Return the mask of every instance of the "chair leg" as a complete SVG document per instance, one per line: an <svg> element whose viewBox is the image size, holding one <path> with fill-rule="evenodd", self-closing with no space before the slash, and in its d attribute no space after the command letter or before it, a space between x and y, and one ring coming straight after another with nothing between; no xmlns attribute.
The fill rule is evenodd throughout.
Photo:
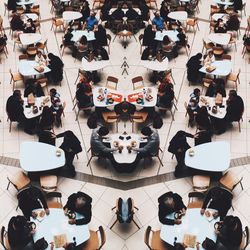
<svg viewBox="0 0 250 250"><path fill-rule="evenodd" d="M10 133L11 131L12 121L10 121L9 130Z"/></svg>
<svg viewBox="0 0 250 250"><path fill-rule="evenodd" d="M87 168L88 167L93 157L93 156L92 154L87 164Z"/></svg>
<svg viewBox="0 0 250 250"><path fill-rule="evenodd" d="M8 190L11 182L9 180L6 190Z"/></svg>
<svg viewBox="0 0 250 250"><path fill-rule="evenodd" d="M140 227L133 218L132 220L134 223L138 228L139 230L140 228Z"/></svg>
<svg viewBox="0 0 250 250"><path fill-rule="evenodd" d="M243 191L244 189L243 188L242 181L240 181L240 185L242 189Z"/></svg>
<svg viewBox="0 0 250 250"><path fill-rule="evenodd" d="M80 109L79 109L76 116L76 122L78 120L79 112L80 114Z"/></svg>
<svg viewBox="0 0 250 250"><path fill-rule="evenodd" d="M158 154L157 157L162 167L164 166Z"/></svg>
<svg viewBox="0 0 250 250"><path fill-rule="evenodd" d="M241 132L241 128L240 121L238 121L239 131L240 132Z"/></svg>
<svg viewBox="0 0 250 250"><path fill-rule="evenodd" d="M110 228L111 230L115 224L116 224L118 220L116 219L115 221Z"/></svg>
<svg viewBox="0 0 250 250"><path fill-rule="evenodd" d="M74 110L77 104L78 103L75 103L72 109L73 110Z"/></svg>

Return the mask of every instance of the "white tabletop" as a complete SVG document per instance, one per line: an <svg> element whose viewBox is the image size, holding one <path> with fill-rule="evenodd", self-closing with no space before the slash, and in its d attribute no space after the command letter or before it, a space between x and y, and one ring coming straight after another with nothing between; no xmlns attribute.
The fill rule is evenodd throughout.
<svg viewBox="0 0 250 250"><path fill-rule="evenodd" d="M218 110L216 114L212 112L212 107L215 106L215 97L213 97L203 96L207 103L207 110L209 115L219 119L223 119L225 117L226 113L226 109L227 107L226 102L227 98L223 98L223 100L222 104L224 107L217 106L217 110ZM204 101L203 103L200 97L200 101L199 104L200 106L204 106L205 105Z"/></svg>
<svg viewBox="0 0 250 250"><path fill-rule="evenodd" d="M145 87L142 89L140 89L132 91L127 91L126 94L126 100L131 103L137 106L142 107L155 107L157 102L157 96L158 90L156 88L152 87ZM143 93L144 89L146 93L148 93L152 97L150 101L145 98L143 98L144 102L145 103L141 103L139 105L136 101L137 100L139 96L137 95L141 95L143 96ZM134 99L135 101L130 101L128 97L128 95L135 98Z"/></svg>
<svg viewBox="0 0 250 250"><path fill-rule="evenodd" d="M109 134L109 140L104 140L104 142L109 143L110 143L111 147L112 148L116 148L114 147L114 143L115 141L119 142L120 147L122 144L123 148L123 149L121 153L120 153L117 151L113 152L114 159L117 163L122 164L129 164L133 163L136 159L137 155L137 152L132 150L131 153L129 153L126 147L129 146L131 146L131 142L134 141L136 141L136 145L137 144L135 148L139 148L140 143L143 142L147 142L147 140L143 139L140 138L142 137L138 134L125 134L127 135L121 134Z"/></svg>
<svg viewBox="0 0 250 250"><path fill-rule="evenodd" d="M229 16L228 14L224 13L216 13L212 15L212 19L215 21L217 21L219 19L227 20Z"/></svg>
<svg viewBox="0 0 250 250"><path fill-rule="evenodd" d="M23 20L24 18L26 22L27 20L28 19L32 19L34 21L38 19L38 15L34 13L24 13L22 16Z"/></svg>
<svg viewBox="0 0 250 250"><path fill-rule="evenodd" d="M71 34L74 36L71 38L71 42L72 41L76 42L80 40L80 39L83 35L86 36L87 40L87 41L91 41L95 40L95 35L93 31L89 31L89 32L86 30L74 30L76 31L72 31Z"/></svg>
<svg viewBox="0 0 250 250"><path fill-rule="evenodd" d="M211 66L215 66L216 68L215 70L211 72L207 72L205 66L204 66L200 69L199 70L200 72L213 75L221 76L225 76L229 75L232 69L232 62L229 60L223 60L219 61L216 61L212 63L211 62Z"/></svg>
<svg viewBox="0 0 250 250"><path fill-rule="evenodd" d="M233 0L232 2L224 0L225 1L219 0L213 0L216 4L225 5L233 5Z"/></svg>
<svg viewBox="0 0 250 250"><path fill-rule="evenodd" d="M21 60L20 62L19 60L18 69L19 73L24 76L33 76L46 73L52 71L46 66L45 65L44 70L43 72L39 72L33 68L40 65L35 61L25 60Z"/></svg>
<svg viewBox="0 0 250 250"><path fill-rule="evenodd" d="M161 62L160 62L157 60L152 61L146 60L141 60L141 64L146 68L154 71L166 71L168 68L168 62L169 62L167 57Z"/></svg>
<svg viewBox="0 0 250 250"><path fill-rule="evenodd" d="M19 35L19 38L22 44L23 45L27 45L34 44L40 41L42 38L41 34L37 33L23 33Z"/></svg>
<svg viewBox="0 0 250 250"><path fill-rule="evenodd" d="M20 164L22 169L28 172L45 171L55 169L64 166L65 162L65 158L64 151L54 146L48 144L37 142L22 142L20 148ZM60 156L57 156L56 153L57 150L60 150L61 154Z"/></svg>
<svg viewBox="0 0 250 250"><path fill-rule="evenodd" d="M213 42L220 45L228 45L230 41L231 35L232 34L224 33L211 33L208 35L208 39Z"/></svg>
<svg viewBox="0 0 250 250"><path fill-rule="evenodd" d="M109 16L110 15L118 8L111 8L109 12ZM132 8L140 15L141 14L141 10L138 8ZM125 15L128 10L129 9L126 9L122 8L122 10L124 13Z"/></svg>
<svg viewBox="0 0 250 250"><path fill-rule="evenodd" d="M186 21L188 16L187 12L185 11L172 11L174 12L170 12L168 15L169 18L180 21Z"/></svg>
<svg viewBox="0 0 250 250"><path fill-rule="evenodd" d="M198 145L187 150L185 154L185 164L189 167L196 169L207 171L220 172L222 172L228 169L230 164L230 146L228 142L220 141L216 141L218 142L211 142ZM189 152L190 150L194 150L194 155L190 157Z"/></svg>
<svg viewBox="0 0 250 250"><path fill-rule="evenodd" d="M110 93L111 96L112 94L115 95L115 94L122 95L121 101L125 100L124 99L124 94L121 92L114 90L103 87L96 87L92 89L93 95L93 102L96 108L97 107L106 107L113 106L119 103L120 102L115 101L112 103L107 103L107 97ZM99 95L104 94L104 90L107 89L107 93L105 98L102 101L98 100L98 96L101 96ZM114 95L113 98L115 97Z"/></svg>
<svg viewBox="0 0 250 250"><path fill-rule="evenodd" d="M105 60L97 61L93 60L90 62L87 61L86 58L83 57L82 60L82 69L86 71L96 71L104 68L105 67L109 66L110 65L110 61L109 60Z"/></svg>
<svg viewBox="0 0 250 250"><path fill-rule="evenodd" d="M177 242L183 242L183 239L185 234L196 235L197 239L196 241L202 243L206 238L207 237L211 239L215 242L216 242L217 237L215 233L214 226L215 222L219 221L219 218L215 219L213 219L210 223L209 221L206 217L201 215L200 213L200 209L198 208L194 208L192 209L187 209L186 211L186 215L182 217L182 223L179 225L162 225L160 236L161 239L166 242L172 245L173 245L174 241L175 241L175 237L177 238ZM204 250L201 245L200 244L200 250ZM194 249L192 248L186 248L189 249ZM174 218L173 214L172 217Z"/></svg>
<svg viewBox="0 0 250 250"><path fill-rule="evenodd" d="M62 16L64 21L69 21L78 19L82 17L82 14L80 12L72 11L64 11Z"/></svg>
<svg viewBox="0 0 250 250"><path fill-rule="evenodd" d="M167 35L171 40L175 42L180 40L179 39L177 36L179 32L175 30L164 30L161 32L162 31L157 31L155 35L155 40L159 41L163 41L164 36Z"/></svg>
<svg viewBox="0 0 250 250"><path fill-rule="evenodd" d="M22 1L18 1L17 4L18 5L30 5L34 4L35 0L27 0L29 1L25 0L20 0Z"/></svg>
<svg viewBox="0 0 250 250"><path fill-rule="evenodd" d="M63 209L54 208L50 208L50 213L47 217L45 214L45 218L40 222L38 220L31 218L31 221L35 223L36 225L36 231L34 235L33 236L34 242L35 242L39 239L44 237L45 239L48 243L53 242L54 242L54 236L57 235L66 234L67 242L73 242L73 237L75 237L76 243L77 245L81 244L86 241L90 238L90 234L89 232L88 225L70 225L68 222L68 217L64 215L64 213ZM77 216L82 217L84 216L82 216L76 213ZM50 249L50 243L49 246L47 249ZM58 249L64 249L62 248L55 248ZM37 211L41 211L39 210L34 210Z"/></svg>
<svg viewBox="0 0 250 250"><path fill-rule="evenodd" d="M23 104L24 110L24 114L27 119L31 119L40 116L42 114L43 108L41 104L45 101L48 100L48 102L44 104L47 106L49 106L51 105L50 98L48 95L47 97L43 96L41 97L35 97L35 106L39 107L38 108L38 112L34 114L32 111L33 107L32 106L28 107L26 106L28 105L27 100L29 98L23 98L24 100L24 106Z"/></svg>

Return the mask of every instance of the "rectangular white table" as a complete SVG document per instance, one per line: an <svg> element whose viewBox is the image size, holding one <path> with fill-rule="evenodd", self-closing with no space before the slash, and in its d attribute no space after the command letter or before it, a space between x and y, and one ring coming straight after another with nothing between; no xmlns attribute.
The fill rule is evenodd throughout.
<svg viewBox="0 0 250 250"><path fill-rule="evenodd" d="M50 208L50 214L47 216L46 214L44 219L40 222L38 220L31 218L31 221L35 223L36 225L36 231L34 235L33 236L34 242L44 237L45 239L48 243L53 242L54 242L54 236L57 235L66 234L67 241L68 243L73 242L73 238L75 238L76 244L77 245L81 244L86 241L90 238L90 233L88 227L88 225L70 225L68 222L68 218L64 213L63 209L54 208ZM84 217L79 214L76 213L76 219L78 219L78 217ZM50 243L47 249L48 250L50 249ZM64 249L62 248L54 248L57 249ZM37 211L42 211L40 210L34 210Z"/></svg>
<svg viewBox="0 0 250 250"><path fill-rule="evenodd" d="M163 41L164 36L166 36L167 35L171 40L175 42L180 40L179 39L177 36L179 33L178 31L174 30L163 30L162 32L160 31L156 31L155 38L155 40L159 41Z"/></svg>
<svg viewBox="0 0 250 250"><path fill-rule="evenodd" d="M36 61L26 60L21 60L20 62L19 60L18 69L19 73L24 76L34 76L47 73L51 71L51 69L46 66L45 65L44 70L43 72L39 72L33 68L40 65Z"/></svg>
<svg viewBox="0 0 250 250"><path fill-rule="evenodd" d="M42 38L41 34L37 33L23 33L19 35L19 37L21 44L26 46L27 45L35 44L35 43L39 42Z"/></svg>
<svg viewBox="0 0 250 250"><path fill-rule="evenodd" d="M191 148L186 151L185 156L185 165L192 168L205 171L218 172L222 172L228 169L230 164L230 145L228 142L222 141L218 141L214 142L211 142L198 145ZM191 157L189 153L190 151L194 151L194 155L192 156Z"/></svg>
<svg viewBox="0 0 250 250"><path fill-rule="evenodd" d="M78 19L82 17L82 14L80 12L74 11L64 11L62 15L64 21L69 21Z"/></svg>
<svg viewBox="0 0 250 250"><path fill-rule="evenodd" d="M188 14L186 11L172 11L174 12L170 12L168 15L169 18L180 21L183 22L181 21L185 21L187 20Z"/></svg>
<svg viewBox="0 0 250 250"><path fill-rule="evenodd" d="M208 39L212 42L217 44L222 45L224 46L229 44L231 38L231 34L225 33L211 33L208 35Z"/></svg>
<svg viewBox="0 0 250 250"><path fill-rule="evenodd" d="M33 172L46 171L58 168L64 166L65 162L65 155L63 150L54 146L48 144L37 142L26 141L26 142L21 143L20 148L20 164L22 169L28 172ZM61 155L57 157L56 153L59 149Z"/></svg>
<svg viewBox="0 0 250 250"><path fill-rule="evenodd" d="M80 40L80 39L83 35L86 36L87 40L87 41L91 41L95 40L95 35L93 31L89 31L89 32L86 30L75 30L70 33L74 36L71 38L71 42L72 41L76 42Z"/></svg>
<svg viewBox="0 0 250 250"><path fill-rule="evenodd" d="M82 66L81 68L82 70L91 72L99 70L104 68L110 65L110 61L108 60L103 60L99 61L93 60L90 62L87 61L89 60L85 60L87 59L83 57L82 60Z"/></svg>
<svg viewBox="0 0 250 250"><path fill-rule="evenodd" d="M168 70L168 67L169 61L167 57L162 61L154 60L149 61L151 60L142 60L140 61L142 66L153 71L155 71L159 72Z"/></svg>
<svg viewBox="0 0 250 250"><path fill-rule="evenodd" d="M197 239L197 243L198 242L202 243L206 238L207 237L211 239L215 242L216 242L217 237L214 230L214 223L220 220L218 219L220 218L214 219L210 222L205 217L205 215L202 216L200 213L200 208L194 208L192 209L187 209L186 211L186 215L182 217L182 223L179 225L162 225L160 236L161 239L169 244L174 245L175 237L177 238L176 242L183 242L183 238L185 234L187 234L196 235ZM204 249L200 244L200 250L204 250ZM187 250L194 250L194 248L187 248ZM174 218L173 214L171 214L170 217Z"/></svg>
<svg viewBox="0 0 250 250"><path fill-rule="evenodd" d="M207 72L205 66L199 69L200 72L213 75L216 76L226 76L230 74L232 70L232 62L229 60L223 60L219 61L216 61L212 63L211 62L211 66L215 66L216 68L215 70L211 72Z"/></svg>

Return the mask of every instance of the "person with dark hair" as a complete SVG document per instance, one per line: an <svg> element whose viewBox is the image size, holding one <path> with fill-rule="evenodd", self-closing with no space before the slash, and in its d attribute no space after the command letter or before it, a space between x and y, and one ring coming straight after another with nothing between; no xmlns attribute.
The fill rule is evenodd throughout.
<svg viewBox="0 0 250 250"><path fill-rule="evenodd" d="M33 219L37 217L37 213L32 210L43 208L44 209L46 214L49 215L50 212L43 192L38 188L34 186L31 186L21 190L17 195L18 203L19 208L20 208L27 220L29 220L32 215Z"/></svg>
<svg viewBox="0 0 250 250"><path fill-rule="evenodd" d="M243 1L241 0L235 0L233 1L234 5L233 3L234 11L237 12L240 10L242 10L243 6Z"/></svg>
<svg viewBox="0 0 250 250"><path fill-rule="evenodd" d="M8 226L8 240L11 247L11 249L20 249L24 247L28 244L33 241L32 236L32 231L29 225L29 223L27 219L23 216L17 215L19 216L13 216L10 220Z"/></svg>
<svg viewBox="0 0 250 250"><path fill-rule="evenodd" d="M199 130L194 136L194 142L195 146L205 143L211 142L212 140L212 132L209 130Z"/></svg>
<svg viewBox="0 0 250 250"><path fill-rule="evenodd" d="M147 46L151 48L151 49L155 49L156 44L155 37L156 32L153 30L153 26L149 24L145 29L144 31L142 44L147 47Z"/></svg>
<svg viewBox="0 0 250 250"><path fill-rule="evenodd" d="M27 79L25 85L26 86L24 92L24 97L28 97L29 94L33 94L35 96L33 97L38 97L45 96L44 92L39 82L35 81L37 80L32 78L31 79Z"/></svg>
<svg viewBox="0 0 250 250"><path fill-rule="evenodd" d="M202 59L202 55L201 53L197 53L197 54L191 57L188 61L186 65L187 69L187 78L189 82L191 82L196 83L200 81L202 77L203 76L201 72L199 72L199 69L202 68L201 59Z"/></svg>
<svg viewBox="0 0 250 250"><path fill-rule="evenodd" d="M214 29L214 32L217 33L226 33L226 31L227 31L223 21L220 17L216 22Z"/></svg>
<svg viewBox="0 0 250 250"><path fill-rule="evenodd" d="M99 59L97 60L109 60L109 56L107 51L105 48L101 47L98 47L100 48L94 50L93 52L95 57Z"/></svg>
<svg viewBox="0 0 250 250"><path fill-rule="evenodd" d="M93 102L92 93L92 89L87 86L89 85L79 84L77 86L77 90L75 95L78 102L78 108L85 108L94 106Z"/></svg>
<svg viewBox="0 0 250 250"><path fill-rule="evenodd" d="M122 20L124 16L124 12L122 11L122 7L120 4L118 7L110 16L112 20Z"/></svg>
<svg viewBox="0 0 250 250"><path fill-rule="evenodd" d="M177 37L177 38L180 40L176 41L176 45L180 47L186 46L187 41L187 37L185 33L184 33L182 28L178 28L177 31L178 32ZM187 45L188 48L191 46Z"/></svg>
<svg viewBox="0 0 250 250"><path fill-rule="evenodd" d="M70 40L73 38L73 34L72 33L73 29L72 28L68 28L66 33L65 34L63 38L63 44L60 45L60 49L61 48L64 46L72 46L74 45L74 41Z"/></svg>
<svg viewBox="0 0 250 250"><path fill-rule="evenodd" d="M181 219L173 219L167 218L167 214L168 215L175 212L181 212L183 216L184 215L185 215L187 209L182 200L182 197L176 193L171 192L167 192L159 197L158 200L159 205L157 206L159 207L158 211L159 221L163 224L172 225L177 224L181 224Z"/></svg>
<svg viewBox="0 0 250 250"><path fill-rule="evenodd" d="M164 29L166 24L165 25L164 19L160 16L160 12L158 11L157 10L154 14L155 17L154 17L152 21L153 29L156 30L162 30Z"/></svg>
<svg viewBox="0 0 250 250"><path fill-rule="evenodd" d="M56 138L60 138L63 137L63 142L60 147L64 152L65 154L66 162L66 166L67 166L70 173L70 175L72 175L74 177L76 173L75 170L75 166L74 168L73 162L75 155L81 152L82 152L81 142L79 140L72 131L68 130L64 132L57 135Z"/></svg>
<svg viewBox="0 0 250 250"><path fill-rule="evenodd" d="M85 23L84 24L83 28L85 29L85 28L90 31L95 31L97 27L98 23L98 21L96 17L96 12L92 11L91 10L90 14L89 18L88 16Z"/></svg>
<svg viewBox="0 0 250 250"><path fill-rule="evenodd" d="M7 3L8 10L12 10L14 13L16 10L17 4L17 0L8 0Z"/></svg>
<svg viewBox="0 0 250 250"><path fill-rule="evenodd" d="M170 13L169 7L166 1L162 1L160 11L160 16L163 18L165 22L169 21L171 19L168 17L169 11Z"/></svg>
<svg viewBox="0 0 250 250"><path fill-rule="evenodd" d="M53 128L53 126L55 119L55 115L54 115L52 107L44 106L39 122L39 128L42 130L49 130Z"/></svg>
<svg viewBox="0 0 250 250"><path fill-rule="evenodd" d="M173 104L174 96L173 84L169 83L170 84L165 84L164 90L159 88L158 93L158 99L157 106L167 108L171 108Z"/></svg>
<svg viewBox="0 0 250 250"><path fill-rule="evenodd" d="M49 129L40 129L38 132L39 142L49 144L53 146L55 146L56 142L56 135Z"/></svg>
<svg viewBox="0 0 250 250"><path fill-rule="evenodd" d="M201 212L202 216L204 214L206 209L209 208L210 208L214 209L218 211L218 215L216 214L213 216L221 216L219 217L223 220L227 213L230 208L231 208L232 204L232 194L227 190L220 187L212 187L207 193L204 201L202 207Z"/></svg>
<svg viewBox="0 0 250 250"><path fill-rule="evenodd" d="M41 50L38 50L36 56L35 55L35 60L39 65L46 66L47 64L47 60L46 60L44 55L43 55Z"/></svg>
<svg viewBox="0 0 250 250"><path fill-rule="evenodd" d="M195 117L195 119L197 126L198 129L203 130L210 131L211 129L211 122L207 109L207 107L203 106L200 108L199 108Z"/></svg>
<svg viewBox="0 0 250 250"><path fill-rule="evenodd" d="M92 198L88 195L85 193L79 191L79 192L71 194L68 198L68 200L66 204L63 209L66 215L69 212L76 212L82 215L84 217L80 219L69 219L69 223L72 224L80 225L87 224L91 221L92 213L91 209L92 207L91 202L92 204Z"/></svg>
<svg viewBox="0 0 250 250"><path fill-rule="evenodd" d="M187 137L194 138L194 135L185 132L185 131L179 130L171 140L169 144L168 151L173 154L175 155L177 161L177 165L175 169L175 176L179 176L183 171L184 166L185 168L184 158L185 160L185 153L190 147L190 146L187 142Z"/></svg>
<svg viewBox="0 0 250 250"><path fill-rule="evenodd" d="M232 14L228 17L230 18L227 20L225 27L226 25L226 30L229 31L238 31L240 27L240 22L238 18L238 15L236 14Z"/></svg>
<svg viewBox="0 0 250 250"><path fill-rule="evenodd" d="M125 18L126 16L128 20L138 20L140 16L139 15L137 11L132 8L132 5L129 5L128 8L127 13L126 11Z"/></svg>
<svg viewBox="0 0 250 250"><path fill-rule="evenodd" d="M187 108L187 112L189 116L189 123L191 127L194 125L195 117L200 107L199 106L200 90L201 89L195 88L193 92L193 93L190 94L190 99Z"/></svg>
<svg viewBox="0 0 250 250"><path fill-rule="evenodd" d="M36 27L32 19L30 18L29 18L24 26L24 30L23 28L24 33L35 33L36 31Z"/></svg>
<svg viewBox="0 0 250 250"><path fill-rule="evenodd" d="M10 26L12 31L23 31L24 27L24 23L21 18L17 13L14 13L10 22Z"/></svg>
<svg viewBox="0 0 250 250"><path fill-rule="evenodd" d="M48 67L52 70L46 74L48 74L48 75L54 83L57 83L62 81L63 77L63 69L64 65L62 61L59 57L54 55L55 54L49 53L48 55L49 63Z"/></svg>
<svg viewBox="0 0 250 250"><path fill-rule="evenodd" d="M84 34L80 39L80 40L75 43L73 48L72 51L72 55L75 59L76 58L80 56L80 59L82 59L82 57L88 57L89 53L89 45L87 39L87 38Z"/></svg>
<svg viewBox="0 0 250 250"><path fill-rule="evenodd" d="M127 119L132 115L135 113L136 109L135 105L131 104L130 102L124 101L123 102L119 102L121 103L115 105L114 109L115 113L121 116L121 118Z"/></svg>
<svg viewBox="0 0 250 250"><path fill-rule="evenodd" d="M88 1L84 1L82 4L82 6L80 12L82 15L81 19L80 19L83 23L87 21L86 20L90 15L90 10Z"/></svg>
<svg viewBox="0 0 250 250"><path fill-rule="evenodd" d="M107 46L108 45L107 36L106 29L100 24L99 23L97 30L95 32L95 38L96 38L95 42L95 46L96 48L100 48L104 46Z"/></svg>
<svg viewBox="0 0 250 250"><path fill-rule="evenodd" d="M61 116L63 112L63 105L60 98L60 94L57 92L55 88L51 88L53 89L50 89L50 93L51 103L52 104L51 107L55 115L55 121L57 126L59 126L61 123Z"/></svg>
<svg viewBox="0 0 250 250"><path fill-rule="evenodd" d="M142 53L141 60L152 60L156 55L156 50L151 48L152 47L146 47L143 51Z"/></svg>
<svg viewBox="0 0 250 250"><path fill-rule="evenodd" d="M209 86L207 90L205 95L211 97L216 97L216 96L218 93L222 95L222 97L226 97L225 84L224 79L220 78L215 78L217 79L214 79L212 83Z"/></svg>
<svg viewBox="0 0 250 250"><path fill-rule="evenodd" d="M141 11L141 16L143 21L148 21L150 17L149 11L149 7L148 6L145 2L146 1L142 2L140 0L139 4L139 8Z"/></svg>
<svg viewBox="0 0 250 250"><path fill-rule="evenodd" d="M91 113L87 121L87 126L91 129L96 129L98 125L98 115L94 112L95 113Z"/></svg>

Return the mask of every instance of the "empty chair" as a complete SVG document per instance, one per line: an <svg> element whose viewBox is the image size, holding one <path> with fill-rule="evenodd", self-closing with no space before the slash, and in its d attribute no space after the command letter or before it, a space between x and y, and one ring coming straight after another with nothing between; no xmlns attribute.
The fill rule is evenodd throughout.
<svg viewBox="0 0 250 250"><path fill-rule="evenodd" d="M239 68L238 71L234 72L232 72L228 75L226 80L228 81L226 82L230 81L234 83L236 91L237 91L237 84L240 84L239 76L241 71Z"/></svg>
<svg viewBox="0 0 250 250"><path fill-rule="evenodd" d="M57 176L53 175L46 175L44 176L40 176L40 184L43 191L47 192L51 192L56 191L57 187Z"/></svg>
<svg viewBox="0 0 250 250"><path fill-rule="evenodd" d="M112 76L108 76L107 79L106 83L106 87L110 89L117 90L118 78Z"/></svg>
<svg viewBox="0 0 250 250"><path fill-rule="evenodd" d="M191 27L192 27L194 32L196 32L198 28L198 30L200 30L198 24L198 18L188 18L186 23L186 27L187 29Z"/></svg>
<svg viewBox="0 0 250 250"><path fill-rule="evenodd" d="M243 187L242 183L243 177L240 178L230 171L230 170L228 171L220 178L219 183L231 191L233 191L235 187L236 187L239 183L243 191Z"/></svg>
<svg viewBox="0 0 250 250"><path fill-rule="evenodd" d="M216 57L220 57L224 54L224 50L223 47L213 47L212 50L213 48L213 53L215 56Z"/></svg>
<svg viewBox="0 0 250 250"><path fill-rule="evenodd" d="M200 192L190 192L188 195L188 203L187 208L202 208L204 196L204 194Z"/></svg>
<svg viewBox="0 0 250 250"><path fill-rule="evenodd" d="M61 28L62 32L64 29L64 23L62 19L60 19L52 18L52 22L51 31L53 28L54 32L58 29L56 28Z"/></svg>
<svg viewBox="0 0 250 250"><path fill-rule="evenodd" d="M23 76L19 73L12 73L11 69L9 70L11 77L10 84L14 83L13 84L13 91L14 91L16 87L16 83L20 81L24 82L23 81Z"/></svg>
<svg viewBox="0 0 250 250"><path fill-rule="evenodd" d="M194 191L201 192L206 192L208 189L210 185L210 176L194 175L193 178L193 187Z"/></svg>
<svg viewBox="0 0 250 250"><path fill-rule="evenodd" d="M134 77L132 80L133 88L135 90L140 89L144 87L144 84L142 76L136 76L138 77Z"/></svg>
<svg viewBox="0 0 250 250"><path fill-rule="evenodd" d="M62 199L62 194L59 192L50 192L46 193L46 196L48 208L63 208L62 200L61 197Z"/></svg>
<svg viewBox="0 0 250 250"><path fill-rule="evenodd" d="M15 174L15 175L11 177L7 177L8 183L7 187L6 189L8 190L11 183L14 186L17 191L18 191L27 186L31 183L31 181L29 177L22 171L21 170L16 173Z"/></svg>

